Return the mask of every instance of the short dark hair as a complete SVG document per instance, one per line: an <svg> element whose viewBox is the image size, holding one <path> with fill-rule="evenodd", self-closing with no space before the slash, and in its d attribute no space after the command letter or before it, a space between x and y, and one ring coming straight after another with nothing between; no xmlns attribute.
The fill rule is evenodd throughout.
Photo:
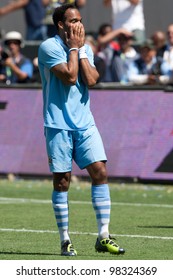
<svg viewBox="0 0 173 280"><path fill-rule="evenodd" d="M65 4L61 6L56 8L55 9L53 13L52 20L53 18L53 22L56 28L58 29L57 23L60 21L64 22L66 18L65 15L66 11L69 9L75 9L79 10L78 9L75 5L76 4Z"/></svg>
<svg viewBox="0 0 173 280"><path fill-rule="evenodd" d="M103 36L104 34L105 36L105 30L108 26L109 27L112 29L112 25L109 23L104 23L102 24L101 24L98 30L98 34Z"/></svg>

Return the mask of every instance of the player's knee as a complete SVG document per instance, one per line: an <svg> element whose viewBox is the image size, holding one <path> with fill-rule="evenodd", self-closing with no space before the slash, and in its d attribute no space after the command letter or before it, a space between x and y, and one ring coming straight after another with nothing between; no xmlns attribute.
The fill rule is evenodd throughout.
<svg viewBox="0 0 173 280"><path fill-rule="evenodd" d="M57 191L61 191L65 192L68 191L69 187L69 182L68 184L65 180L65 182L61 181L59 182L54 182L53 187L54 185L54 190Z"/></svg>
<svg viewBox="0 0 173 280"><path fill-rule="evenodd" d="M53 182L54 190L57 191L64 191L62 192L68 191L70 183L69 176L57 176L55 173L54 175Z"/></svg>
<svg viewBox="0 0 173 280"><path fill-rule="evenodd" d="M92 180L94 185L104 184L107 183L107 172L105 166L103 165L104 166L99 166L101 167L97 170L98 171L94 173Z"/></svg>

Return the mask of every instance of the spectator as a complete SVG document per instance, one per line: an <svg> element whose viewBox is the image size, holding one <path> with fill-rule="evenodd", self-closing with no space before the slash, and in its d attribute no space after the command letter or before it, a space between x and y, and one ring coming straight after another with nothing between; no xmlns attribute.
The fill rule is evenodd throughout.
<svg viewBox="0 0 173 280"><path fill-rule="evenodd" d="M33 65L31 61L21 53L21 48L23 44L23 40L21 35L19 32L15 31L11 31L6 34L4 40L4 45L8 47L9 53L6 53L6 55L1 62L4 68L5 77L4 81L8 84L13 83L24 83L29 82L32 77L33 73Z"/></svg>
<svg viewBox="0 0 173 280"><path fill-rule="evenodd" d="M98 31L97 41L98 43L98 53L97 55L105 61L106 68L104 77L102 79L103 82L112 82L114 81L111 70L112 61L114 53L114 51L120 50L119 49L119 45L116 39L120 33L129 35L128 36L132 35L133 34L124 29L113 30L111 25L107 23L105 23L101 25Z"/></svg>
<svg viewBox="0 0 173 280"><path fill-rule="evenodd" d="M171 71L173 71L173 24L172 24L168 26L167 33L167 42L168 40L166 47L166 48L163 54L163 58L169 65Z"/></svg>
<svg viewBox="0 0 173 280"><path fill-rule="evenodd" d="M120 49L114 52L114 56L112 60L112 64L111 68L114 82L119 82L123 84L129 82L128 79L128 72L129 66L131 62L132 61L138 58L139 55L138 54L134 47L132 46L133 38L133 37L126 34L122 34L122 33L118 35L118 40L120 48Z"/></svg>
<svg viewBox="0 0 173 280"><path fill-rule="evenodd" d="M116 35L120 33L115 30L113 30L111 24L107 23L104 23L99 27L97 39L98 46L98 50L102 50L103 49L109 45L111 48L116 50L119 49L119 46L117 42L116 41Z"/></svg>
<svg viewBox="0 0 173 280"><path fill-rule="evenodd" d="M142 44L140 48L140 57L131 63L129 68L128 75L129 81L134 83L135 84L142 85L146 84L153 85L159 83L163 84L167 81L168 81L170 75L169 66L167 62L162 59L158 60L157 59L156 54L156 50L151 40L148 40Z"/></svg>
<svg viewBox="0 0 173 280"><path fill-rule="evenodd" d="M134 33L134 37L137 45L141 44L145 39L145 21L143 7L143 0L103 0L103 4L106 6L111 6L112 8L112 25L113 29L118 30L116 29L124 28L128 30L129 31Z"/></svg>
<svg viewBox="0 0 173 280"><path fill-rule="evenodd" d="M5 52L3 50L2 44L0 44L0 83L4 83L6 80L6 75L5 68L3 64L3 61Z"/></svg>
<svg viewBox="0 0 173 280"><path fill-rule="evenodd" d="M43 24L43 20L45 16L45 8L49 3L50 0L18 0L14 1L11 1L6 5L0 8L0 16L3 16L12 12L19 9L23 8L25 13L26 29L27 27L26 34L26 40L43 40L47 38L47 29L45 25Z"/></svg>
<svg viewBox="0 0 173 280"><path fill-rule="evenodd" d="M0 83L5 82L6 78L5 73L5 67L3 65L3 60L5 53L3 50L2 44L2 40L3 34L2 30L0 30Z"/></svg>
<svg viewBox="0 0 173 280"><path fill-rule="evenodd" d="M162 83L167 84L172 84L173 82L173 24L170 24L167 29L167 42L165 48L163 52L163 60L167 63L169 68L169 72L167 76L163 78Z"/></svg>
<svg viewBox="0 0 173 280"><path fill-rule="evenodd" d="M47 27L47 31L48 37L51 37L56 35L56 29L53 23L52 19L52 15L55 8L60 6L64 4L75 4L77 7L79 9L86 5L86 1L88 0L49 0L49 4L46 9L46 13L45 17L44 22L45 23Z"/></svg>
<svg viewBox="0 0 173 280"><path fill-rule="evenodd" d="M157 57L163 57L163 54L166 49L166 36L165 32L158 30L159 31L155 31L151 37L151 39L153 43L154 47L155 46L157 53L157 55L156 53Z"/></svg>
<svg viewBox="0 0 173 280"><path fill-rule="evenodd" d="M33 82L36 83L41 83L41 79L39 70L38 65L38 57L34 57L33 61L32 59L33 67L33 73L31 81L33 84Z"/></svg>
<svg viewBox="0 0 173 280"><path fill-rule="evenodd" d="M99 74L99 79L98 77L97 83L102 82L103 80L103 78L105 74L106 69L106 65L104 59L98 56L98 47L97 42L92 35L86 35L85 38L85 43L89 45L91 46L89 47L91 47L94 54L94 63L97 70Z"/></svg>
<svg viewBox="0 0 173 280"><path fill-rule="evenodd" d="M111 24L107 23L104 23L99 27L97 39L98 45L98 49L101 49L106 47L104 46L110 45L114 50L118 50L119 49L119 45L117 41L117 36L122 33L123 34L131 35L133 34L126 29L122 28L115 30L112 28Z"/></svg>

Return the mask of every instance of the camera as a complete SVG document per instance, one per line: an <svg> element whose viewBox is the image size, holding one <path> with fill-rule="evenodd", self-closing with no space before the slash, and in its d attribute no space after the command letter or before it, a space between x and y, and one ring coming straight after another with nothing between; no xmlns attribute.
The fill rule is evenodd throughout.
<svg viewBox="0 0 173 280"><path fill-rule="evenodd" d="M10 58L10 54L9 50L5 49L2 49L0 52L0 63L1 63L7 59L9 56Z"/></svg>

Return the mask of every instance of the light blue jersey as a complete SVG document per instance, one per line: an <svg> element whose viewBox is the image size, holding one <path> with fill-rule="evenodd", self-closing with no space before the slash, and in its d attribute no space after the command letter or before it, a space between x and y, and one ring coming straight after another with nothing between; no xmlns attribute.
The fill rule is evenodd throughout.
<svg viewBox="0 0 173 280"><path fill-rule="evenodd" d="M90 110L90 102L88 88L82 81L79 73L78 78L76 85L71 86L63 84L61 80L56 77L50 69L56 65L63 63L67 63L68 59L69 51L68 53L69 48L66 46L58 35L54 37L48 39L41 44L39 48L38 56L39 68L42 81L44 106L43 110L44 120L44 126L47 127L67 130L71 130L86 129L90 127L95 124L93 116ZM94 67L94 61L92 49L86 44L86 51L90 64Z"/></svg>

